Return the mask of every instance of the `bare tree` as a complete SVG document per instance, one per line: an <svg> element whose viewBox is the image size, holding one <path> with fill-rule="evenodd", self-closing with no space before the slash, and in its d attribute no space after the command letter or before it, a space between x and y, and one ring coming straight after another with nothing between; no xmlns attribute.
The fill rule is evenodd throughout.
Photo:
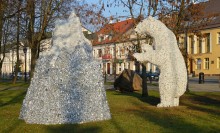
<svg viewBox="0 0 220 133"><path fill-rule="evenodd" d="M122 0L118 1L114 0L109 0L109 3L113 2L117 6L122 5L120 4L124 5L124 7L128 9L129 13L129 15L133 18L143 16L143 17L152 16L156 16L168 26L174 33L177 37L178 37L180 33L193 33L201 36L200 29L205 26L213 20L213 18L218 14L210 13L212 14L208 13L205 12L205 8L206 0L174 0L170 1L158 0L145 0L147 1L139 0ZM186 62L186 66L188 69L187 61L189 57L185 47L184 49L181 49L183 55ZM189 93L189 90L187 86L187 90ZM142 92L143 94L144 96L144 92ZM139 36L138 34L137 37Z"/></svg>
<svg viewBox="0 0 220 133"><path fill-rule="evenodd" d="M82 22L85 23L94 23L97 21L94 17L89 20L90 19L85 19L89 17L87 16L95 16L93 10L94 9L87 5L78 4L80 3L76 0L59 0L61 1L53 0L48 0L50 1L42 0L38 1L34 0L28 0L27 3L27 8L26 6L28 28L27 33L27 38L29 45L31 49L31 77L33 77L33 73L35 68L37 58L39 57L40 47L40 41L46 38L47 38L47 33L52 31L54 24L55 19L59 18L66 19L74 8L78 16L80 16ZM98 13L100 17L101 16L99 11Z"/></svg>
<svg viewBox="0 0 220 133"><path fill-rule="evenodd" d="M2 57L0 57L0 79L2 76L2 67L5 56L5 49L2 50L2 42L3 32L4 18L4 13L6 8L6 4L7 4L4 0L0 0L0 56L2 53Z"/></svg>
<svg viewBox="0 0 220 133"><path fill-rule="evenodd" d="M20 14L21 2L23 1L18 1L17 7L17 11L18 11L16 16L17 18L16 24L17 26L16 41L16 58L17 56L16 60L17 58L15 69L15 76L13 78L13 84L15 84L17 79L17 75L19 70L20 64L19 54L20 42L20 22L21 12Z"/></svg>
<svg viewBox="0 0 220 133"><path fill-rule="evenodd" d="M160 12L159 17L159 19L165 23L167 27L168 27L173 31L177 38L178 38L180 34L185 34L185 46L180 48L181 51L185 61L187 70L188 70L189 66L188 62L189 58L187 50L187 46L188 44L187 39L188 33L192 33L197 35L198 36L204 36L202 35L201 34L201 28L207 26L218 14L215 13L205 12L206 6L208 2L204 2L204 0L192 0L194 1L188 0L174 0L176 1L172 1L164 3L163 4L163 8ZM190 91L188 87L188 82L187 84L187 92L191 92Z"/></svg>
<svg viewBox="0 0 220 133"><path fill-rule="evenodd" d="M128 16L130 16L134 21L134 27L146 16L154 16L156 15L159 3L159 1L157 0L146 0L148 1L140 0L122 0L118 1L114 0L109 0L108 2L110 3L115 3L116 6L120 6L120 5L128 9ZM142 96L148 96L147 82L146 77L146 64L141 63L142 67ZM144 36L146 39L150 39L150 37L146 35L141 35L137 33L136 34L136 41L130 41L135 47L135 51L137 52L141 52L142 49L141 48L141 40L142 40ZM139 64L141 64L134 59L136 65L136 67L139 71ZM124 40L124 38L128 38L123 36L120 41ZM120 13L116 18L117 20L117 17L120 17ZM148 6L147 10L146 11L146 6ZM109 4L111 5L113 4ZM130 55L132 55L131 53Z"/></svg>

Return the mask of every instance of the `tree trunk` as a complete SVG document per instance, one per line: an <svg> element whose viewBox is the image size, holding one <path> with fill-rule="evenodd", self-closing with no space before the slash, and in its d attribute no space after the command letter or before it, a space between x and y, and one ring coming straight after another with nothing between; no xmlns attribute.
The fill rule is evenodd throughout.
<svg viewBox="0 0 220 133"><path fill-rule="evenodd" d="M147 80L146 75L146 67L142 62L142 97L148 96L148 90L147 85L147 81L146 78Z"/></svg>
<svg viewBox="0 0 220 133"><path fill-rule="evenodd" d="M3 59L1 59L0 64L0 69L1 67L0 72L0 80L2 77L2 69L3 63Z"/></svg>
<svg viewBox="0 0 220 133"><path fill-rule="evenodd" d="M188 55L187 48L188 50L187 46L188 48L188 42L187 35L188 37L187 32L188 32L186 28L185 35L185 56L184 57L187 71L187 79L186 92L189 93L190 92L189 87L189 82L188 69Z"/></svg>
<svg viewBox="0 0 220 133"><path fill-rule="evenodd" d="M37 46L35 46L35 41L33 40L35 40L34 36L35 32L34 31L35 15L35 1L33 0L28 0L27 3L27 11L29 20L28 25L27 37L30 49L31 49L31 63L30 76L30 80L33 76L34 70L35 68L36 60Z"/></svg>
<svg viewBox="0 0 220 133"><path fill-rule="evenodd" d="M16 63L15 74L13 78L13 84L15 84L17 79L17 75L19 70L20 63L19 56L19 50L20 40L19 36L20 32L20 11L19 11L21 6L21 2L19 1L18 9L17 20L17 41L16 46L17 44L16 51L17 60Z"/></svg>
<svg viewBox="0 0 220 133"><path fill-rule="evenodd" d="M30 78L32 78L34 74L36 62L37 60L37 53L38 53L36 49L37 49L37 46L35 46L31 48L31 65Z"/></svg>
<svg viewBox="0 0 220 133"><path fill-rule="evenodd" d="M116 79L116 62L117 60L116 55L117 57L116 50L116 43L113 45L115 45L114 50L114 60L113 67L114 71L113 69L114 73L114 82Z"/></svg>
<svg viewBox="0 0 220 133"><path fill-rule="evenodd" d="M2 33L3 30L4 19L3 21L4 14L4 9L3 5L4 7L3 2L4 1L0 0L0 56L2 53L2 46L1 48L2 41L2 37L3 31ZM2 70L3 58L0 57L0 63L1 61L0 68L0 80L2 76Z"/></svg>

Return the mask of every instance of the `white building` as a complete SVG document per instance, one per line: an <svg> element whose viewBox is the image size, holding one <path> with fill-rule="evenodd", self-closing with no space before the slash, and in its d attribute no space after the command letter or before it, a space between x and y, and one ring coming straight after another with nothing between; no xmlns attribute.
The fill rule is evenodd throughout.
<svg viewBox="0 0 220 133"><path fill-rule="evenodd" d="M6 50L5 56L2 67L2 77L5 78L10 78L12 74L14 71L15 65L17 61L16 52L16 46L15 46L11 48ZM20 50L19 51L20 69L20 70L23 75L25 71L25 55L23 50L24 46L25 45L21 42ZM40 52L44 51L48 49L52 46L51 43L51 38L47 38L49 39L42 40L40 46ZM27 73L30 72L31 66L31 50L28 46L27 48L26 61L26 71ZM90 31L83 27L82 26L82 30L86 38L91 39L92 37L92 35ZM3 55L1 53L0 57L2 60Z"/></svg>
<svg viewBox="0 0 220 133"><path fill-rule="evenodd" d="M133 29L134 25L134 20L132 19L127 19L129 20L122 21L115 23L108 24L106 25L102 28L95 34L96 36L93 41L93 53L94 57L100 60L102 60L103 64L101 66L103 73L110 74L114 74L115 71L117 75L121 73L124 69L136 70L141 72L142 69L140 64L135 64L136 62L132 59L130 59L129 52L130 51L134 50L135 44L137 44L138 43L136 34ZM147 66L147 71L151 71L153 72L157 71L157 70L156 66L149 63L147 63L146 68ZM145 39L147 37L139 39L141 43L145 43L149 44L149 39ZM115 67L113 66L116 65ZM116 70L113 69L115 68Z"/></svg>
<svg viewBox="0 0 220 133"><path fill-rule="evenodd" d="M5 78L10 78L10 77L14 71L15 67L17 61L16 50L17 49L13 48L12 49L7 51L5 54L4 63L3 61L2 70L2 77ZM19 52L20 67L21 73L24 73L25 71L25 55L23 51L23 47L20 47ZM27 46L26 61L26 72L29 72L30 71L31 57L31 52L29 48ZM1 53L1 58L2 60L3 56Z"/></svg>

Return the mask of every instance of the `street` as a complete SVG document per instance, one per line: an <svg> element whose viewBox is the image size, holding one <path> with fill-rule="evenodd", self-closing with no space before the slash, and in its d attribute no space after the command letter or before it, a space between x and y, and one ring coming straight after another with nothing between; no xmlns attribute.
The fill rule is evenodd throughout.
<svg viewBox="0 0 220 133"><path fill-rule="evenodd" d="M203 84L199 84L199 77L189 77L189 87L190 91L194 91L211 92L220 92L220 89L219 76L205 76L204 82L205 81ZM158 90L158 81L152 81L152 86L149 81L147 81L148 85L148 89L151 90ZM114 76L110 75L112 76L107 76L107 82L114 82ZM113 89L113 85L105 85L106 89Z"/></svg>

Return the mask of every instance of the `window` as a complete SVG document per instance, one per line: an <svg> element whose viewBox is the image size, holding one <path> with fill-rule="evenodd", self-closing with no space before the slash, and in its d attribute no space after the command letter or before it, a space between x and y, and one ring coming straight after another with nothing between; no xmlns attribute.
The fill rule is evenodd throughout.
<svg viewBox="0 0 220 133"><path fill-rule="evenodd" d="M112 40L113 36L113 32L112 30L109 34L109 38L107 39Z"/></svg>
<svg viewBox="0 0 220 133"><path fill-rule="evenodd" d="M177 39L177 44L180 48L180 41L178 36Z"/></svg>
<svg viewBox="0 0 220 133"><path fill-rule="evenodd" d="M118 69L120 73L122 70L122 68L120 67L122 67L120 62L119 64L118 62Z"/></svg>
<svg viewBox="0 0 220 133"><path fill-rule="evenodd" d="M101 57L102 55L102 50L100 49L98 49L98 57Z"/></svg>
<svg viewBox="0 0 220 133"><path fill-rule="evenodd" d="M98 42L102 42L104 40L104 36L102 35L101 34L98 38Z"/></svg>
<svg viewBox="0 0 220 133"><path fill-rule="evenodd" d="M218 32L218 42L216 43L220 44L220 32Z"/></svg>
<svg viewBox="0 0 220 133"><path fill-rule="evenodd" d="M93 51L93 56L95 57L96 56L95 51L94 49Z"/></svg>
<svg viewBox="0 0 220 133"><path fill-rule="evenodd" d="M117 56L120 56L120 48L119 46L116 50L117 54Z"/></svg>
<svg viewBox="0 0 220 133"><path fill-rule="evenodd" d="M104 54L110 54L110 47L105 47L104 52Z"/></svg>
<svg viewBox="0 0 220 133"><path fill-rule="evenodd" d="M199 41L199 50L198 48L200 54L201 52L202 54L202 38L200 38Z"/></svg>
<svg viewBox="0 0 220 133"><path fill-rule="evenodd" d="M202 61L201 58L198 58L197 61L197 70L201 70L201 65Z"/></svg>
<svg viewBox="0 0 220 133"><path fill-rule="evenodd" d="M121 55L124 55L125 53L125 49L123 48L121 48Z"/></svg>
<svg viewBox="0 0 220 133"><path fill-rule="evenodd" d="M217 60L217 68L220 69L220 57L218 57Z"/></svg>
<svg viewBox="0 0 220 133"><path fill-rule="evenodd" d="M205 58L204 64L205 62L204 66L204 69L209 69L209 58Z"/></svg>
<svg viewBox="0 0 220 133"><path fill-rule="evenodd" d="M113 46L111 49L111 52L110 52L114 57L114 50L115 50Z"/></svg>
<svg viewBox="0 0 220 133"><path fill-rule="evenodd" d="M191 54L194 54L194 36L190 36L191 42Z"/></svg>
<svg viewBox="0 0 220 133"><path fill-rule="evenodd" d="M210 33L207 33L206 38L206 49L207 47L206 52L209 53L210 53Z"/></svg>
<svg viewBox="0 0 220 133"><path fill-rule="evenodd" d="M108 39L111 40L112 40L112 35L109 35Z"/></svg>

